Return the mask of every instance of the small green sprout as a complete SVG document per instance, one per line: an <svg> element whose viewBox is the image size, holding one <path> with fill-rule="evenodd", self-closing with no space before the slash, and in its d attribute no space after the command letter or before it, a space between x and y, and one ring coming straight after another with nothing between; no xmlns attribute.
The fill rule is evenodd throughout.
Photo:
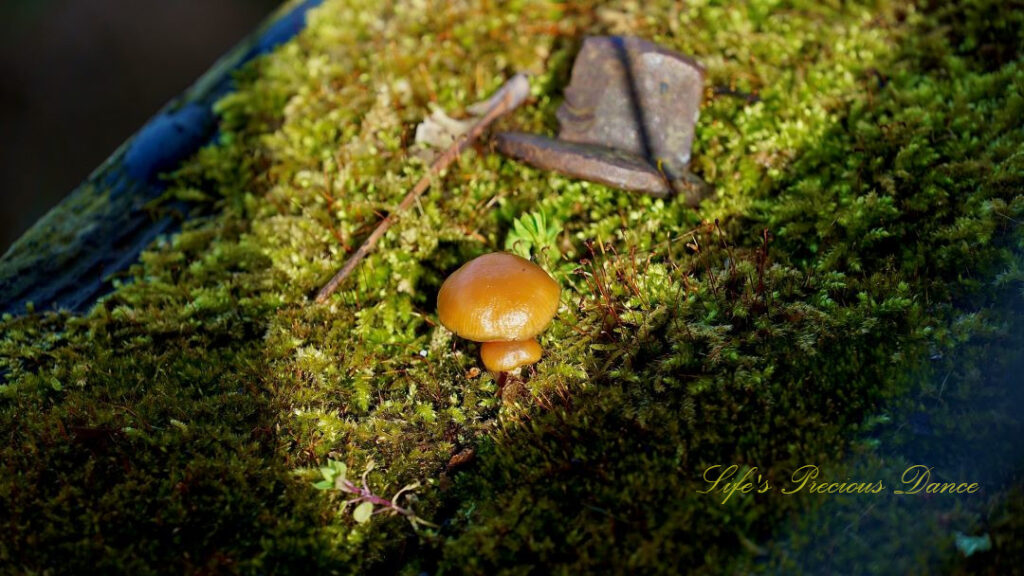
<svg viewBox="0 0 1024 576"><path fill-rule="evenodd" d="M357 524L365 524L375 514L387 513L404 516L416 530L422 526L434 528L438 526L417 516L410 506L402 507L397 504L400 497L419 488L421 483L417 482L404 486L390 500L374 494L368 485L367 476L376 466L372 460L368 462L361 478L361 487L357 485L347 478L347 467L345 463L329 459L327 466L321 467L320 472L323 479L312 485L319 490L336 490L356 496L345 502L342 509L354 504L352 515Z"/></svg>
<svg viewBox="0 0 1024 576"><path fill-rule="evenodd" d="M540 261L551 258L556 259L561 254L557 243L562 230L561 225L557 222L550 221L543 211L538 211L525 214L515 220L505 242L505 249L524 258Z"/></svg>
<svg viewBox="0 0 1024 576"><path fill-rule="evenodd" d="M970 536L958 531L955 532L955 544L958 550L966 557L970 557L974 554L991 550L992 546L992 541L989 535L985 534L976 537Z"/></svg>

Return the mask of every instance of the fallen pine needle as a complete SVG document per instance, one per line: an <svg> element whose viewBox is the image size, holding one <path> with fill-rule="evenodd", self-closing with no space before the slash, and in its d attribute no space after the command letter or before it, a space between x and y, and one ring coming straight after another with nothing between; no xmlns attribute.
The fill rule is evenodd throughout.
<svg viewBox="0 0 1024 576"><path fill-rule="evenodd" d="M515 109L523 103L529 94L529 84L525 75L517 74L505 83L485 104L489 106L485 114L462 136L439 157L434 161L429 170L406 195L396 209L390 213L381 221L370 235L327 284L322 287L314 300L319 304L324 303L352 273L358 265L374 248L394 222L397 216L410 208L429 187L435 177L450 166L455 159L499 117Z"/></svg>

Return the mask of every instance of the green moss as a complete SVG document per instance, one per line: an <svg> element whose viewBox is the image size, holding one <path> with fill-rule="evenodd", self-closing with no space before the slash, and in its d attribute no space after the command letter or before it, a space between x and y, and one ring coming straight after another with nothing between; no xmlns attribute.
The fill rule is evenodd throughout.
<svg viewBox="0 0 1024 576"><path fill-rule="evenodd" d="M0 540L0 561L14 571L231 572L597 572L601 566L639 572L752 566L783 520L815 509L814 501L761 496L722 503L697 493L703 469L716 463L758 466L776 477L806 463L837 467L861 448L865 426L889 405L917 395L930 356L955 353L987 335L1020 332L1021 265L1023 72L1018 27L987 32L981 21L993 11L1015 19L1012 8L975 2L954 8L762 2L727 7L709 3L553 4L547 2L400 4L331 0L312 13L308 31L241 72L239 91L219 102L223 136L171 175L171 196L191 200L200 216L144 254L126 282L83 317L49 314L4 319L0 355L0 429L9 440L1 448L0 517L11 518ZM511 71L533 72L534 101L501 126L549 133L571 62L583 34L635 33L697 57L707 66L709 84L758 94L757 104L720 95L706 102L698 128L694 168L717 190L699 211L529 169L492 155L468 154L393 227L354 278L324 307L308 299L426 169L408 148L416 124L434 104L454 113L492 92ZM547 354L533 372L507 386L501 399L490 375L474 375L478 349L439 327L433 305L442 279L464 260L529 237L524 214L543 214L547 222L530 242L565 286L559 318L542 338ZM373 460L368 486L382 496L418 480L414 509L441 528L416 532L404 518L379 515L360 525L342 507L345 495L312 488L328 458L360 471ZM984 354L964 354L962 393L982 389L967 376L985 367ZM446 470L451 456L475 447L473 463ZM1014 552L996 537L999 562Z"/></svg>

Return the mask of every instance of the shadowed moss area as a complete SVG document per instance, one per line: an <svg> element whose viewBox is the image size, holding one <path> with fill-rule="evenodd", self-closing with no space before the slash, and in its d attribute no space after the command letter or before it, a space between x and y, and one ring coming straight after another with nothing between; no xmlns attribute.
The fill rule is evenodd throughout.
<svg viewBox="0 0 1024 576"><path fill-rule="evenodd" d="M20 572L462 573L723 572L792 566L764 560L773 550L799 556L799 539L774 544L782 523L817 509L821 499L753 494L727 502L703 493L702 472L713 464L757 466L777 482L805 463L841 467L848 457L882 449L864 440L886 407L926 393L932 375L956 368L956 398L999 393L976 376L1019 350L1024 219L1024 64L1020 63L1022 12L1010 4L979 1L958 5L747 3L366 2L326 0L300 36L240 72L238 91L220 101L221 138L171 175L171 196L196 208L181 233L152 245L125 282L84 316L41 314L3 320L0 344L0 519L0 566ZM698 125L694 167L717 191L698 211L533 170L490 154L467 154L398 223L328 306L314 306L309 298L426 169L410 148L416 124L436 105L453 114L491 93L514 71L532 72L534 99L501 127L548 133L582 36L608 33L639 35L695 57L707 67L710 87L758 95L758 100L709 95ZM470 257L507 247L535 257L563 286L562 307L542 342L544 359L499 395L492 377L478 373L478 345L454 338L437 323L434 298L445 276ZM964 501L991 516L994 551L959 563L948 531L908 568L996 569L1019 562L1020 491L1007 484L988 492L990 506ZM329 459L344 462L353 476L375 463L366 482L381 497L419 481L407 504L439 527L414 529L404 518L381 514L357 524L341 493L312 488ZM476 457L458 467L448 461L469 447Z"/></svg>

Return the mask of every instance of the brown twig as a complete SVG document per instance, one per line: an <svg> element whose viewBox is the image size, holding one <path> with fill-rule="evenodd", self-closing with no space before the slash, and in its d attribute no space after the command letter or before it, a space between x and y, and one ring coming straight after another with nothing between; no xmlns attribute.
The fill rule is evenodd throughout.
<svg viewBox="0 0 1024 576"><path fill-rule="evenodd" d="M379 240L394 223L397 215L410 208L429 187L434 177L444 170L499 117L513 110L522 104L529 94L529 84L525 75L517 74L505 83L486 103L487 109L483 116L456 142L443 153L431 166L427 174L423 176L404 198L397 208L386 216L334 277L318 292L315 301L322 304L332 295L363 259L372 251Z"/></svg>

